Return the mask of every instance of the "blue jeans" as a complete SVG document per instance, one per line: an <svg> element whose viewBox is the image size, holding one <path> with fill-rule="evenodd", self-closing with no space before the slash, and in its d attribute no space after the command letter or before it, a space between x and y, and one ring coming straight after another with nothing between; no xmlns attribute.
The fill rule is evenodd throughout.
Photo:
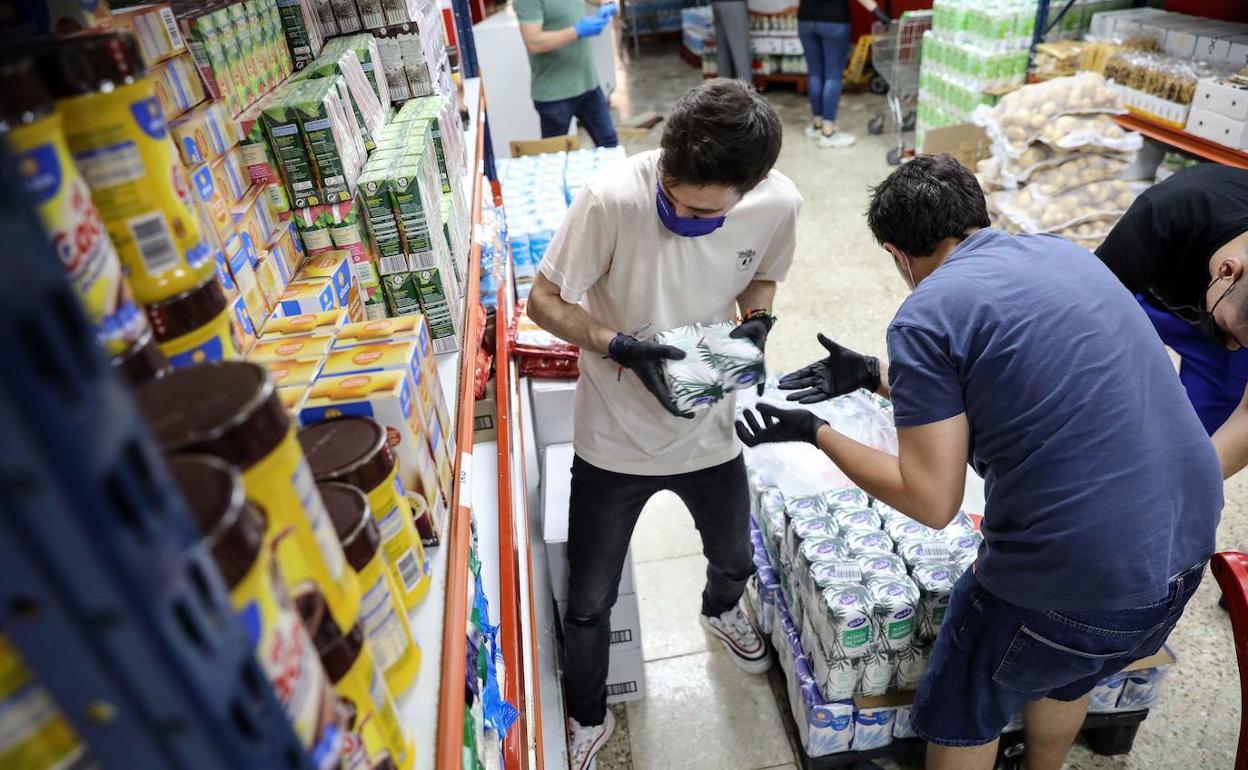
<svg viewBox="0 0 1248 770"><path fill-rule="evenodd" d="M1170 579L1166 599L1145 606L1117 611L1045 611L1018 607L986 591L972 570L966 571L955 586L933 650L931 664L916 692L910 725L918 735L929 742L946 746L972 746L986 744L997 738L1006 724L1030 702L1046 698L1072 702L1090 693L1098 682L1121 671L1129 664L1159 651L1201 582L1205 565L1203 561Z"/></svg>
<svg viewBox="0 0 1248 770"><path fill-rule="evenodd" d="M844 23L817 21L798 21L798 30L808 69L808 91L812 115L832 123L836 120L841 93L843 72L846 66L850 42L850 24Z"/></svg>
<svg viewBox="0 0 1248 770"><path fill-rule="evenodd" d="M586 129L597 147L613 147L618 145L618 138L610 117L607 101L600 87L595 88L578 96L566 99L553 101L534 101L534 106L539 114L543 138L566 135L568 131L573 117L577 118Z"/></svg>
<svg viewBox="0 0 1248 770"><path fill-rule="evenodd" d="M1140 298L1140 302L1163 342L1181 356L1180 379L1206 431L1211 434L1226 421L1240 402L1248 385L1248 350L1232 352L1211 343L1196 326Z"/></svg>

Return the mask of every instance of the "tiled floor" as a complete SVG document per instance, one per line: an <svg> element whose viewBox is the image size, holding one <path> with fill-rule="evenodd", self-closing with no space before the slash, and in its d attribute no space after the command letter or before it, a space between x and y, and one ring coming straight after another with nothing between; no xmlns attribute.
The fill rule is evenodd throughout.
<svg viewBox="0 0 1248 770"><path fill-rule="evenodd" d="M704 566L698 535L681 503L669 495L653 499L638 524L633 544L641 612L647 693L644 700L616 708L617 733L597 762L600 770L691 768L742 770L795 767L796 760L785 732L787 701L771 692L769 678L741 674L702 632L696 620ZM794 180L805 199L795 264L777 299L776 312L780 320L768 341L768 366L774 371L795 368L822 354L814 335L821 330L854 349L881 356L885 353L883 331L906 291L890 260L873 241L862 219L869 188L890 170L884 160L888 140L866 135L865 122L882 104L878 97L851 94L842 101L840 125L859 136L859 145L846 151L819 150L800 133L808 114L804 97L780 90L769 95L786 125L785 145L777 166ZM1161 702L1143 726L1130 756L1105 758L1077 745L1067 765L1070 770L1105 769L1231 768L1239 720L1239 694L1228 619L1215 606L1217 591L1208 577L1170 641L1181 661L1170 676ZM698 82L698 73L679 61L673 49L643 48L642 58L622 70L620 87L611 102L620 120L651 110L666 112L679 93ZM1223 548L1248 544L1248 473L1226 484L1227 505L1220 536ZM662 124L647 135L625 138L630 153L657 146ZM889 769L904 766L881 762Z"/></svg>

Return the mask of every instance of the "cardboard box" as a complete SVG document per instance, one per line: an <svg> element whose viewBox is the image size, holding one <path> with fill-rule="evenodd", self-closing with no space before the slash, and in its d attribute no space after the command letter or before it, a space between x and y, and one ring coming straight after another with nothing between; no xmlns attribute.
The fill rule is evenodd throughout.
<svg viewBox="0 0 1248 770"><path fill-rule="evenodd" d="M275 306L288 287L288 283L284 277L278 264L280 259L267 252L262 252L255 268L258 282L266 300L266 304L271 308Z"/></svg>
<svg viewBox="0 0 1248 770"><path fill-rule="evenodd" d="M135 37L141 58L146 66L151 66L186 52L187 49L171 7L167 2L158 4L140 5L111 11L111 25L114 31L128 31Z"/></svg>
<svg viewBox="0 0 1248 770"><path fill-rule="evenodd" d="M318 359L286 360L266 360L261 363L268 369L276 384L279 388L289 386L309 386L316 378L320 372L322 361Z"/></svg>
<svg viewBox="0 0 1248 770"><path fill-rule="evenodd" d="M267 321L263 335L265 339L281 336L308 335L333 339L346 321L345 310L333 309L317 313L288 316L274 316Z"/></svg>
<svg viewBox="0 0 1248 770"><path fill-rule="evenodd" d="M269 314L270 308L261 288L255 270L258 263L258 258L247 234L234 234L228 238L224 248L227 262L254 329L254 334L258 336Z"/></svg>
<svg viewBox="0 0 1248 770"><path fill-rule="evenodd" d="M357 345L388 341L416 341L420 335L424 319L419 315L410 315L403 317L347 324L337 333L334 348L342 348Z"/></svg>
<svg viewBox="0 0 1248 770"><path fill-rule="evenodd" d="M1214 113L1238 121L1248 120L1248 88L1239 87L1231 83L1214 78L1206 78L1198 81L1192 104L1192 111L1199 110Z"/></svg>
<svg viewBox="0 0 1248 770"><path fill-rule="evenodd" d="M327 278L332 282L339 307L347 308L350 294L354 281L350 257L347 252L339 250L331 250L323 254L308 257L295 280L316 281Z"/></svg>
<svg viewBox="0 0 1248 770"><path fill-rule="evenodd" d="M275 361L311 360L319 362L323 362L329 350L331 341L328 337L307 335L298 336L292 335L260 339L253 348L247 359L260 363Z"/></svg>
<svg viewBox="0 0 1248 770"><path fill-rule="evenodd" d="M1186 130L1195 135L1234 149L1248 149L1248 121L1234 119L1203 109L1192 109L1189 115Z"/></svg>
<svg viewBox="0 0 1248 770"><path fill-rule="evenodd" d="M232 321L239 343L240 352L246 357L257 342L257 332L245 302L244 298L241 294L231 302L231 309L233 316Z"/></svg>
<svg viewBox="0 0 1248 770"><path fill-rule="evenodd" d="M302 242L296 238L293 224L289 223L279 224L272 239L266 244L265 249L276 256L280 257L286 275L292 281L302 265L304 254L301 247Z"/></svg>
<svg viewBox="0 0 1248 770"><path fill-rule="evenodd" d="M280 386L276 389L283 406L291 416L296 418L301 410L310 390L309 385L290 385L288 386Z"/></svg>
<svg viewBox="0 0 1248 770"><path fill-rule="evenodd" d="M639 604L636 594L619 595L611 611L610 622L610 649L640 649L641 642ZM557 614L557 621L562 625L567 603L565 600L556 602Z"/></svg>
<svg viewBox="0 0 1248 770"><path fill-rule="evenodd" d="M533 422L536 444L539 451L544 447L554 444L570 444L573 440L573 416L576 387L576 380L550 380L529 378L533 415Z"/></svg>
<svg viewBox="0 0 1248 770"><path fill-rule="evenodd" d="M568 570L566 552L568 525L568 505L570 496L571 474L574 451L570 443L547 446L543 451L542 494L543 499L542 514L543 538L546 543L552 590L556 602L567 601ZM631 547L625 561L618 590L620 595L636 593Z"/></svg>
<svg viewBox="0 0 1248 770"><path fill-rule="evenodd" d="M215 160L237 144L236 125L229 117L224 101L212 101L200 105L170 122L168 127L184 164L189 168L197 165Z"/></svg>
<svg viewBox="0 0 1248 770"><path fill-rule="evenodd" d="M424 268L411 273L418 296L421 312L425 315L436 352L441 353L451 352L459 349L460 328L462 319L459 312L460 304L456 300L454 291L451 287L451 277L450 272L436 268Z"/></svg>
<svg viewBox="0 0 1248 770"><path fill-rule="evenodd" d="M152 69L150 74L156 97L167 120L171 120L204 101L207 97L197 70L189 54L184 54L159 64Z"/></svg>
<svg viewBox="0 0 1248 770"><path fill-rule="evenodd" d="M218 182L210 163L205 163L190 170L190 182L195 198L195 202L203 214L202 219L209 225L217 240L224 244L234 233L229 194Z"/></svg>
<svg viewBox="0 0 1248 770"><path fill-rule="evenodd" d="M643 655L640 648L624 648L612 645L609 656L609 667L606 688L608 704L621 703L640 700L644 697L645 688Z"/></svg>
<svg viewBox="0 0 1248 770"><path fill-rule="evenodd" d="M406 489L420 494L437 521L441 522L446 510L427 443L421 435L415 403L415 387L408 372L397 369L333 376L323 372L314 382L300 414L300 424L306 425L341 415L355 415L371 417L386 427L390 445L399 461L400 480Z"/></svg>
<svg viewBox="0 0 1248 770"><path fill-rule="evenodd" d="M297 280L289 284L286 291L282 294L274 310L274 315L291 316L326 311L339 307L331 278L311 281L303 281Z"/></svg>
<svg viewBox="0 0 1248 770"><path fill-rule="evenodd" d="M510 142L511 157L519 157L560 152L571 152L579 149L579 138L574 134L533 140L518 140Z"/></svg>
<svg viewBox="0 0 1248 770"><path fill-rule="evenodd" d="M948 153L974 173L979 160L990 157L990 141L984 128L969 124L927 130L924 136L923 150L924 154L937 154Z"/></svg>

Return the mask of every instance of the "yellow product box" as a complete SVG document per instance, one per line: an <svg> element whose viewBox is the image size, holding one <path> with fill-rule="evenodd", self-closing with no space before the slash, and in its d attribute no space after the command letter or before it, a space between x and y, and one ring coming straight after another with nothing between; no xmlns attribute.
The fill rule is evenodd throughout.
<svg viewBox="0 0 1248 770"><path fill-rule="evenodd" d="M264 334L265 338L280 336L305 335L328 337L332 339L343 326L347 313L341 309L333 309L323 312L290 316L273 316L266 324Z"/></svg>
<svg viewBox="0 0 1248 770"><path fill-rule="evenodd" d="M390 446L399 460L400 480L409 493L416 493L432 511L446 510L427 443L421 435L413 383L406 370L390 370L332 376L324 371L313 383L299 415L300 424L307 425L343 415L369 416L385 427Z"/></svg>
<svg viewBox="0 0 1248 770"><path fill-rule="evenodd" d="M266 252L262 252L255 268L258 281L267 304L270 309L275 306L287 289L287 283L282 277L280 268L278 265L279 259Z"/></svg>
<svg viewBox="0 0 1248 770"><path fill-rule="evenodd" d="M222 188L226 197L231 213L235 205L240 201L250 188L250 182L241 169L238 148L234 147L210 164L216 184Z"/></svg>
<svg viewBox="0 0 1248 770"><path fill-rule="evenodd" d="M298 280L290 283L273 309L274 315L289 316L327 311L338 307L331 279L322 279L318 281Z"/></svg>
<svg viewBox="0 0 1248 770"><path fill-rule="evenodd" d="M301 385L279 386L276 390L278 396L283 406L290 415L297 421L299 413L310 390L309 386L305 384Z"/></svg>
<svg viewBox="0 0 1248 770"><path fill-rule="evenodd" d="M209 228L216 240L224 244L234 232L227 190L218 184L210 163L205 163L190 170L191 184L196 204L201 214L200 218Z"/></svg>
<svg viewBox="0 0 1248 770"><path fill-rule="evenodd" d="M422 317L418 314L346 324L338 333L334 348L340 348L380 341L417 341Z"/></svg>
<svg viewBox="0 0 1248 770"><path fill-rule="evenodd" d="M168 127L183 162L188 168L217 159L238 143L234 121L230 120L226 107L220 100L199 105L180 117L170 122Z"/></svg>
<svg viewBox="0 0 1248 770"><path fill-rule="evenodd" d="M308 386L315 380L321 369L322 362L318 359L306 358L308 359L268 360L261 362L270 373L278 387L299 386Z"/></svg>
<svg viewBox="0 0 1248 770"><path fill-rule="evenodd" d="M159 64L150 71L156 98L167 120L172 120L206 99L206 95L199 74L188 52Z"/></svg>
<svg viewBox="0 0 1248 770"><path fill-rule="evenodd" d="M353 322L365 321L363 304L352 268L349 252L338 250L330 250L320 254L309 257L300 271L298 280L319 280L327 278L332 281L337 305L348 310L349 319Z"/></svg>
<svg viewBox="0 0 1248 770"><path fill-rule="evenodd" d="M233 315L233 321L238 343L238 348L245 359L257 342L257 331L246 306L243 296L240 295L231 301L231 311Z"/></svg>
<svg viewBox="0 0 1248 770"><path fill-rule="evenodd" d="M260 186L252 186L234 206L231 212L232 220L237 231L250 233L255 244L267 244L273 237L279 225L278 221L272 211L271 205Z"/></svg>
<svg viewBox="0 0 1248 770"><path fill-rule="evenodd" d="M300 267L304 256L301 242L297 237L293 223L285 222L279 224L273 237L266 246L267 251L280 255L290 280L294 281Z"/></svg>
<svg viewBox="0 0 1248 770"><path fill-rule="evenodd" d="M257 363L276 361L309 360L321 362L329 349L330 338L308 335L293 335L270 338L263 337L254 345L247 359Z"/></svg>
<svg viewBox="0 0 1248 770"><path fill-rule="evenodd" d="M246 233L231 235L224 246L225 255L235 284L254 328L258 333L269 313L269 305L261 287L256 272L258 261L249 237Z"/></svg>
<svg viewBox="0 0 1248 770"><path fill-rule="evenodd" d="M155 3L114 10L111 14L111 25L114 31L129 31L134 37L144 64L149 67L186 52L187 48L169 3Z"/></svg>

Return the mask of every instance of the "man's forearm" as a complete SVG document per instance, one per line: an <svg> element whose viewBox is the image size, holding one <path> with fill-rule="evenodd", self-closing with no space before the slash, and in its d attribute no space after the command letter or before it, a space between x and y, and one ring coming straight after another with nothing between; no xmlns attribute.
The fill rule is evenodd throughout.
<svg viewBox="0 0 1248 770"><path fill-rule="evenodd" d="M563 29L550 31L542 30L524 31L524 42L529 53L534 54L546 53L562 48L578 39L575 27L568 27Z"/></svg>
<svg viewBox="0 0 1248 770"><path fill-rule="evenodd" d="M583 350L606 355L611 340L615 335L616 331L596 320L581 307L567 302L556 296L546 296L535 302L530 298L528 312L532 320L544 329L561 338L578 346Z"/></svg>
<svg viewBox="0 0 1248 770"><path fill-rule="evenodd" d="M1244 398L1228 419L1211 437L1222 467L1224 479L1231 477L1248 465L1248 392L1246 392Z"/></svg>
<svg viewBox="0 0 1248 770"><path fill-rule="evenodd" d="M945 527L952 518L952 514L947 516L934 505L930 495L907 484L899 457L867 446L840 433L825 425L818 431L817 446L859 487L869 494L925 525L937 529Z"/></svg>
<svg viewBox="0 0 1248 770"><path fill-rule="evenodd" d="M777 282L770 280L755 280L750 282L737 298L738 311L743 317L750 312L756 310L764 310L771 312L777 288Z"/></svg>
<svg viewBox="0 0 1248 770"><path fill-rule="evenodd" d="M891 399L891 390L889 385L888 372L888 366L886 362L880 360L879 364L880 376L880 384L875 392L882 397Z"/></svg>

